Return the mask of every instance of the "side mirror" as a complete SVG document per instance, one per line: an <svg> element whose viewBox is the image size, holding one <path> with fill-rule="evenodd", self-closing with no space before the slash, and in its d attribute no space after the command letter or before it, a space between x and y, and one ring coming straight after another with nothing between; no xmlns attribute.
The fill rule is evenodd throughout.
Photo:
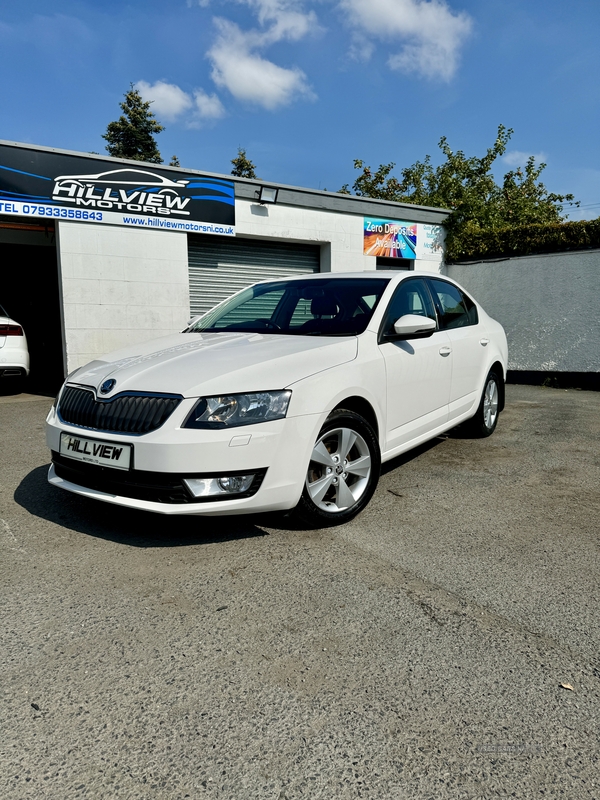
<svg viewBox="0 0 600 800"><path fill-rule="evenodd" d="M436 328L436 322L428 317L412 314L405 314L396 321L394 325L395 334L401 339L424 338L431 336L434 332Z"/></svg>

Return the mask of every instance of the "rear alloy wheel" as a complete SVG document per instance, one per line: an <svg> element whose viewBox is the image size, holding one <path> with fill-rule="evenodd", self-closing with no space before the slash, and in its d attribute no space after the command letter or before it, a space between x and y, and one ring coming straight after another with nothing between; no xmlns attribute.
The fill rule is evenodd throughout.
<svg viewBox="0 0 600 800"><path fill-rule="evenodd" d="M495 372L490 372L487 378L479 407L475 415L467 424L467 428L472 435L482 438L489 436L494 432L498 420L499 410L500 388L499 379Z"/></svg>
<svg viewBox="0 0 600 800"><path fill-rule="evenodd" d="M340 409L333 412L325 422L313 447L305 481L305 485L300 502L296 508L296 515L309 524L320 527L344 523L356 515L369 503L377 484L381 465L379 446L376 435L369 423L361 416L354 412Z"/></svg>

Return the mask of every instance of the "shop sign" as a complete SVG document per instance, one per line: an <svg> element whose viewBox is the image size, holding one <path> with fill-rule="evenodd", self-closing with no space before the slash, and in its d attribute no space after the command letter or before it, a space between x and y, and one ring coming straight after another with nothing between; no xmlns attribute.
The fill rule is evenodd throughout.
<svg viewBox="0 0 600 800"><path fill-rule="evenodd" d="M141 162L137 165L43 151L0 144L0 214L59 219L149 228L172 231L235 235L235 202L233 181L167 169Z"/></svg>
<svg viewBox="0 0 600 800"><path fill-rule="evenodd" d="M443 252L444 229L438 225L364 217L364 255L390 258L409 259L440 260Z"/></svg>

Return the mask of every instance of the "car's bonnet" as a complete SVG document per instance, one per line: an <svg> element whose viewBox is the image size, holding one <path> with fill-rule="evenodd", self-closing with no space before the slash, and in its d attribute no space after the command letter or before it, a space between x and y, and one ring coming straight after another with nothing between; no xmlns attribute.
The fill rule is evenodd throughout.
<svg viewBox="0 0 600 800"><path fill-rule="evenodd" d="M109 378L117 382L104 397L109 397L124 391L137 391L181 394L186 397L284 388L303 378L355 359L357 352L357 337L312 337L269 334L224 332L220 333L179 334L116 351L83 367L72 376L72 382L95 387L99 391L102 384Z"/></svg>

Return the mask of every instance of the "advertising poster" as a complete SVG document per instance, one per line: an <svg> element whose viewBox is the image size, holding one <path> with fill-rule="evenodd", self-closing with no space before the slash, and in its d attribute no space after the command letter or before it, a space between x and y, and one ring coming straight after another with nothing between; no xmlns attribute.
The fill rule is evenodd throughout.
<svg viewBox="0 0 600 800"><path fill-rule="evenodd" d="M364 254L377 257L442 261L445 232L443 227L439 225L364 217Z"/></svg>
<svg viewBox="0 0 600 800"><path fill-rule="evenodd" d="M364 255L392 258L411 259L416 258L417 242L417 223L387 220L367 217L364 220Z"/></svg>
<svg viewBox="0 0 600 800"><path fill-rule="evenodd" d="M418 231L417 258L424 260L441 261L443 257L443 251L445 236L445 227L438 225L418 223Z"/></svg>
<svg viewBox="0 0 600 800"><path fill-rule="evenodd" d="M0 144L0 214L47 218L150 228L171 231L235 235L235 202L233 181L172 170L146 163L132 164L37 150Z"/></svg>

